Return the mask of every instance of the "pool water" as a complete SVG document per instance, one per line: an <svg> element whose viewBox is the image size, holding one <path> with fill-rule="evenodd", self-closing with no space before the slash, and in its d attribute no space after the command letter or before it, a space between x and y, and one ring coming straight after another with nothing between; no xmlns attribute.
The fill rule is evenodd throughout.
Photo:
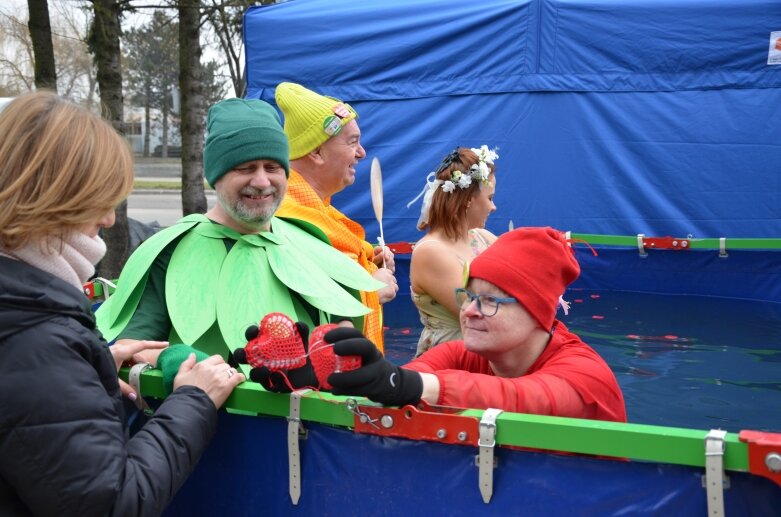
<svg viewBox="0 0 781 517"><path fill-rule="evenodd" d="M662 295L630 292L579 290L569 290L566 297L573 304L568 316L559 311L559 317L569 328L600 353L614 371L624 394L629 422L636 423L703 429L719 428L734 432L746 429L781 432L781 304L724 298L681 295ZM420 322L409 298L401 297L386 309L386 320L392 326L386 332L386 353L388 358L400 365L412 359L420 331Z"/></svg>

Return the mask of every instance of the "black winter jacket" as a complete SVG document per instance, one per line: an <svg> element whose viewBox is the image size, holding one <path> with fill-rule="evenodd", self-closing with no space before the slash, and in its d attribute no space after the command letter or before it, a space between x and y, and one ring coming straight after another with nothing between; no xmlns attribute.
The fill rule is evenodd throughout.
<svg viewBox="0 0 781 517"><path fill-rule="evenodd" d="M124 516L160 514L194 467L215 431L218 414L214 405L202 390L194 387L182 387L169 396L149 422L130 439L124 426L123 406L112 355L99 332L87 298L77 289L62 280L31 266L0 256L0 515Z"/></svg>

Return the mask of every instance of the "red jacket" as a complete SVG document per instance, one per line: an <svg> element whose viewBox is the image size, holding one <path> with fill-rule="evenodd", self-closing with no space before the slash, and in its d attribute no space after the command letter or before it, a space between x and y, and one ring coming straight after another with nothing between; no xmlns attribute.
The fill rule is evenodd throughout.
<svg viewBox="0 0 781 517"><path fill-rule="evenodd" d="M626 422L626 412L622 392L611 369L595 351L559 322L549 344L525 375L515 378L496 377L487 360L465 348L463 341L450 341L436 346L403 367L415 371L436 374L441 387L437 405L482 409L491 407L513 412Z"/></svg>

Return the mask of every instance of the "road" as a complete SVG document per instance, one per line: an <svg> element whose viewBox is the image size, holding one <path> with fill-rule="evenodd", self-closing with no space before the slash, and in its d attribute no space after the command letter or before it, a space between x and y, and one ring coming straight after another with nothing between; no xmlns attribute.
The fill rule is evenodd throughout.
<svg viewBox="0 0 781 517"><path fill-rule="evenodd" d="M128 216L143 223L155 226L170 226L182 217L181 192L174 190L135 190L128 199ZM181 165L179 159L171 158L166 159L135 157L135 175L138 180L172 181L181 180ZM213 191L206 191L208 208L214 207L215 201L215 196Z"/></svg>
<svg viewBox="0 0 781 517"><path fill-rule="evenodd" d="M128 217L153 226L170 226L182 217L181 193L175 191L135 190L128 199ZM209 208L213 207L216 201L213 191L208 191L207 196L207 203Z"/></svg>

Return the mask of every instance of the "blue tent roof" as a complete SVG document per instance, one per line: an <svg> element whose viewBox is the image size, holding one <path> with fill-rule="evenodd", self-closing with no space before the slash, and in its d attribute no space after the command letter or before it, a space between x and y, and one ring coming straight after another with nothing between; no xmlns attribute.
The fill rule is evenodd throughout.
<svg viewBox="0 0 781 517"><path fill-rule="evenodd" d="M781 68L781 51L774 48L781 31L781 3L768 0L571 1L549 0L492 0L467 4L438 0L296 0L281 4L250 9L245 16L248 96L271 101L277 83L290 80L351 103L358 111L366 152L381 159L384 173L386 241L415 240L422 235L415 229L420 204L405 208L423 186L425 177L454 146L498 145L496 211L487 226L498 234L513 220L515 226L548 225L581 233L762 237L778 237L781 233ZM379 234L368 195L368 159L359 165L356 185L334 197L334 204L366 227L370 240Z"/></svg>

